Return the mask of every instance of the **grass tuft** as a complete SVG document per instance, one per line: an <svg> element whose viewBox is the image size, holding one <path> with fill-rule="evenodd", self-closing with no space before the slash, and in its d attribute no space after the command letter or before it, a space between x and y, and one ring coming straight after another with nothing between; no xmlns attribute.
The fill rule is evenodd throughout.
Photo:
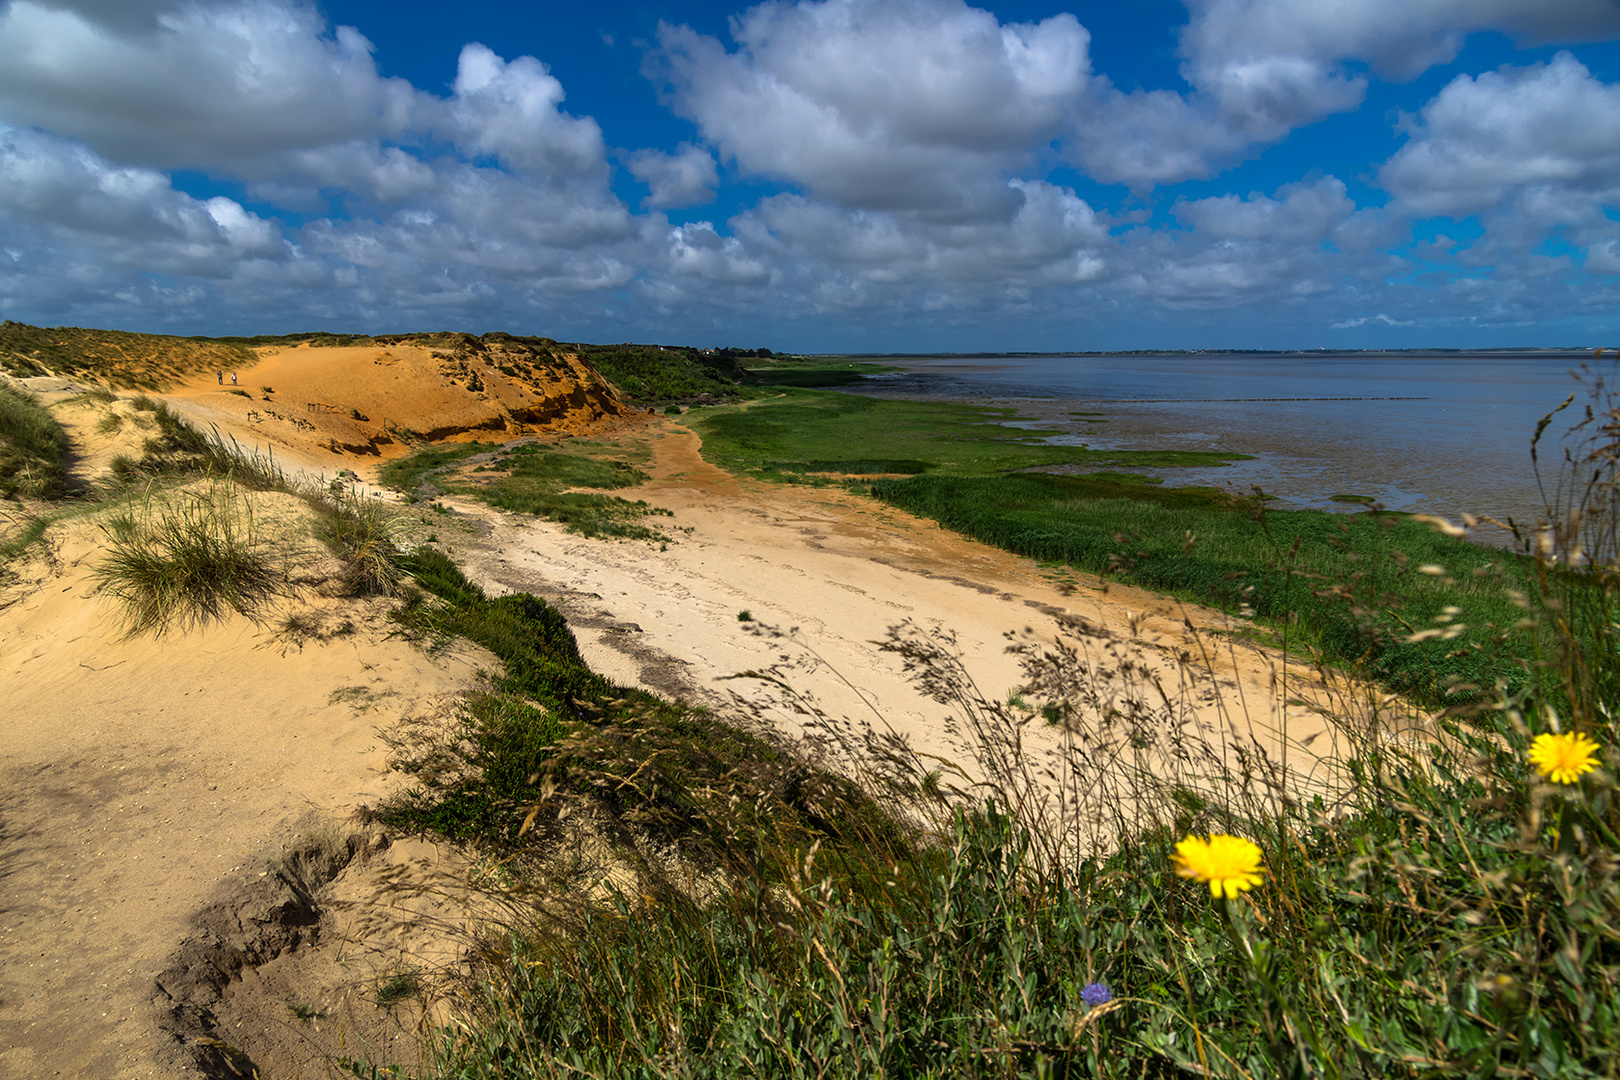
<svg viewBox="0 0 1620 1080"><path fill-rule="evenodd" d="M350 595L395 596L402 594L403 576L399 563L402 554L397 542L392 516L379 500L341 487L337 490L308 498L319 514L318 536L343 564L343 582Z"/></svg>
<svg viewBox="0 0 1620 1080"><path fill-rule="evenodd" d="M172 626L188 627L220 618L230 610L256 620L268 603L289 591L285 571L256 524L250 503L240 496L233 481L222 478L199 490L163 494L150 489L135 507L118 514L103 526L107 539L107 555L96 571L99 589L119 601L128 633L164 632Z"/></svg>

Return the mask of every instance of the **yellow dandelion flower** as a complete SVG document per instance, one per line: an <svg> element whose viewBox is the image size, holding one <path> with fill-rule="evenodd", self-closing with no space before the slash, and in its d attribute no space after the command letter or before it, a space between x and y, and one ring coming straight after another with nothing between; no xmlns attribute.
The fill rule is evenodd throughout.
<svg viewBox="0 0 1620 1080"><path fill-rule="evenodd" d="M1578 733L1559 734L1543 733L1534 739L1528 755L1529 759L1542 777L1558 784L1574 784L1582 775L1597 768L1598 744L1586 736Z"/></svg>
<svg viewBox="0 0 1620 1080"><path fill-rule="evenodd" d="M1264 871L1259 846L1248 840L1227 835L1216 835L1204 840L1190 835L1178 844L1172 860L1175 871L1179 876L1196 879L1209 884L1212 896L1234 898L1240 893L1262 883Z"/></svg>

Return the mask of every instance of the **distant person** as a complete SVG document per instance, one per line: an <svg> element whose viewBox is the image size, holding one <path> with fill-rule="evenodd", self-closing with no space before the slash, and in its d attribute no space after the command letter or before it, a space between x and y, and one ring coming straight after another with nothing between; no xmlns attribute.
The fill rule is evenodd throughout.
<svg viewBox="0 0 1620 1080"><path fill-rule="evenodd" d="M223 385L223 371L221 370L216 373L220 385Z"/></svg>
<svg viewBox="0 0 1620 1080"><path fill-rule="evenodd" d="M236 387L238 380L237 373L233 372L232 375L232 385Z"/></svg>

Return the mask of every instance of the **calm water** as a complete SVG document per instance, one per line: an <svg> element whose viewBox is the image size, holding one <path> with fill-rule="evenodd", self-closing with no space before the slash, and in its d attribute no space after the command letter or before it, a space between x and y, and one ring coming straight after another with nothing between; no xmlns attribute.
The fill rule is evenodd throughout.
<svg viewBox="0 0 1620 1080"><path fill-rule="evenodd" d="M1254 460L1215 469L1154 470L1170 484L1213 484L1247 491L1256 484L1288 506L1348 509L1329 500L1335 494L1371 496L1390 509L1458 516L1464 512L1533 521L1543 508L1528 451L1537 421L1575 391L1577 403L1562 416L1577 419L1588 394L1574 376L1584 367L1615 382L1614 360L1594 361L1590 352L1490 354L1286 354L934 359L899 361L902 372L870 379L854 392L879 396L964 400L1015 406L1022 426L1051 432L1052 441L1109 449L1223 450L1254 455ZM1542 439L1542 460L1555 459L1568 423L1556 422ZM1095 412L1091 423L1068 414Z"/></svg>

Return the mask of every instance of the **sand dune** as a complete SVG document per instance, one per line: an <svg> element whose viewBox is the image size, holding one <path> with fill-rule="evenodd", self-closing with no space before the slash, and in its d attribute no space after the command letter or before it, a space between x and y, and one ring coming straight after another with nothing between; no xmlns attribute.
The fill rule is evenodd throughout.
<svg viewBox="0 0 1620 1080"><path fill-rule="evenodd" d="M405 453L407 441L508 440L535 434L582 433L625 422L638 411L624 403L614 388L571 355L539 353L528 347L445 336L435 343L330 347L298 346L260 350L257 362L249 367L192 378L165 396L190 416L246 439L276 447L301 462L316 464L326 454L381 459Z"/></svg>

